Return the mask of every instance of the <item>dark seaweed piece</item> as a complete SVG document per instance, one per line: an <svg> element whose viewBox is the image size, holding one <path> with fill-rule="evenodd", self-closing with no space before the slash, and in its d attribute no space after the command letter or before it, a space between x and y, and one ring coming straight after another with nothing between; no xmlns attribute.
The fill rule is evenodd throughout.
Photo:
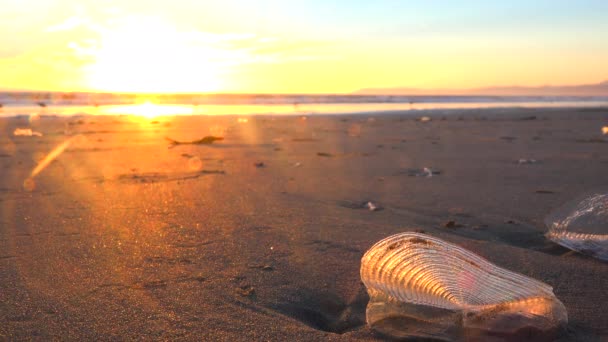
<svg viewBox="0 0 608 342"><path fill-rule="evenodd" d="M204 144L202 145L212 144L216 141L220 141L225 139L222 137L210 136L206 136L202 138L197 140L189 141L180 141L176 140L166 137L165 138L172 146L188 144L199 145Z"/></svg>

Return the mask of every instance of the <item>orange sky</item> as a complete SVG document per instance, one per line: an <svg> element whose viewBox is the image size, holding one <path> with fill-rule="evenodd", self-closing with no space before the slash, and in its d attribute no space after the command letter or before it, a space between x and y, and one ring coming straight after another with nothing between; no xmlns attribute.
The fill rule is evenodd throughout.
<svg viewBox="0 0 608 342"><path fill-rule="evenodd" d="M608 78L608 44L605 40L608 26L598 13L607 6L597 1L583 1L572 4L559 1L528 5L523 1L517 1L506 7L475 2L457 6L447 2L428 4L404 4L380 0L372 7L361 1L293 1L288 6L279 1L265 0L254 5L243 0L230 0L223 4L203 4L199 1L174 0L170 9L141 0L97 2L88 0L77 2L62 0L7 0L0 17L0 89L72 91L161 92L334 93L351 92L361 88L388 87L439 88L469 88L496 85L525 85L597 83Z"/></svg>

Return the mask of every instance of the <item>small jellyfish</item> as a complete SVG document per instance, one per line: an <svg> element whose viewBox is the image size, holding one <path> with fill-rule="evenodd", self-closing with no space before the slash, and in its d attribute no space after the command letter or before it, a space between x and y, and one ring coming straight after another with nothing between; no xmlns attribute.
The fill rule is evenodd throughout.
<svg viewBox="0 0 608 342"><path fill-rule="evenodd" d="M422 172L422 176L425 177L429 178L433 176L433 170L427 167L424 167Z"/></svg>
<svg viewBox="0 0 608 342"><path fill-rule="evenodd" d="M608 261L608 193L595 193L591 195L576 199L556 209L545 218L545 223L548 227L547 238L565 247L584 254L600 259L604 261Z"/></svg>
<svg viewBox="0 0 608 342"><path fill-rule="evenodd" d="M194 156L188 159L188 168L193 171L198 171L202 169L203 168L203 164L202 160L198 157L196 156Z"/></svg>
<svg viewBox="0 0 608 342"><path fill-rule="evenodd" d="M568 320L565 307L554 295L551 286L536 280L499 267L463 248L425 234L406 232L385 238L370 248L362 258L360 274L370 298L366 311L367 323L372 329L394 338L421 338L425 339L481 341L492 340L541 340L554 338L562 331Z"/></svg>
<svg viewBox="0 0 608 342"><path fill-rule="evenodd" d="M40 115L35 113L33 114L31 114L28 119L29 122L32 123L36 122L36 121L40 120Z"/></svg>
<svg viewBox="0 0 608 342"><path fill-rule="evenodd" d="M42 136L42 133L35 131L29 128L16 128L13 133L14 136L38 136L38 137Z"/></svg>
<svg viewBox="0 0 608 342"><path fill-rule="evenodd" d="M31 192L35 190L36 186L36 184L33 178L29 177L23 183L23 189L28 192Z"/></svg>
<svg viewBox="0 0 608 342"><path fill-rule="evenodd" d="M348 129L348 135L351 137L359 137L361 134L361 125L359 124L352 124Z"/></svg>
<svg viewBox="0 0 608 342"><path fill-rule="evenodd" d="M225 127L224 127L220 125L214 125L209 128L209 133L213 136L223 137L224 136L226 131Z"/></svg>
<svg viewBox="0 0 608 342"><path fill-rule="evenodd" d="M526 159L522 158L518 160L517 159L517 164L523 165L528 164L537 164L538 162L537 160L533 159Z"/></svg>

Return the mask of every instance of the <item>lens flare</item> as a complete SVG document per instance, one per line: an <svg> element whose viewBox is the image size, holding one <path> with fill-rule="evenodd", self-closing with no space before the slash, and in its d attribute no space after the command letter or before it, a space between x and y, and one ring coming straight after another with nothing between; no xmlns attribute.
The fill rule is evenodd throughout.
<svg viewBox="0 0 608 342"><path fill-rule="evenodd" d="M53 149L49 154L44 157L32 171L30 174L30 178L34 178L36 176L42 171L55 159L61 154L76 140L81 140L84 136L78 135L65 141Z"/></svg>

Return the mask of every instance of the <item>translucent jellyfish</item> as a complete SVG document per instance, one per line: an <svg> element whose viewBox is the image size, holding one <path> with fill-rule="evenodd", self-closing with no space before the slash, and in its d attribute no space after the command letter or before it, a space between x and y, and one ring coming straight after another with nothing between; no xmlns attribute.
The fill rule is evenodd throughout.
<svg viewBox="0 0 608 342"><path fill-rule="evenodd" d="M382 240L369 249L362 258L361 277L370 297L366 312L367 323L375 330L394 338L429 338L443 340L518 340L527 339L538 340L555 338L562 331L568 320L565 307L554 295L551 286L536 280L499 267L463 248L425 234L409 232L394 235Z"/></svg>
<svg viewBox="0 0 608 342"><path fill-rule="evenodd" d="M583 254L585 254L608 262L608 193L596 193L574 200L556 209L545 219L545 223L549 229L546 235L549 239L565 247Z"/></svg>

